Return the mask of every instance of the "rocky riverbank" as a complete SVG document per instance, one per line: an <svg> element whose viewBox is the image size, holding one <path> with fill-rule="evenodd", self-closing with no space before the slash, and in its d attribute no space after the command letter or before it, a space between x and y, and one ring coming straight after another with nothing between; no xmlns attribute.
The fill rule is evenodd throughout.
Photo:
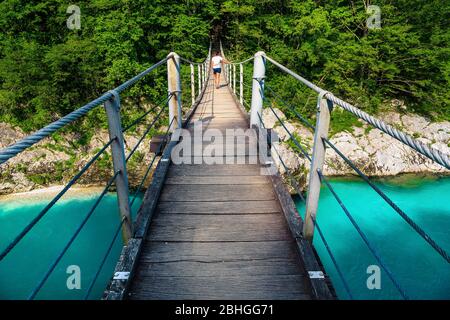
<svg viewBox="0 0 450 320"><path fill-rule="evenodd" d="M81 137L75 133L62 135L57 138L47 138L9 161L0 168L0 195L23 192L67 183L103 146L109 139L107 130L98 130L91 139L83 144L79 143ZM392 176L405 173L428 173L449 174L449 171L396 140L361 121L359 125L337 133L330 137L332 143L368 176ZM419 140L450 155L450 122L433 123L417 115L390 112L377 116L390 124ZM300 187L304 187L308 178L309 162L293 150L297 147L269 108L263 111L263 120L267 128L274 128L282 141L275 146L277 152L273 152L274 159L283 175L285 170L278 157L278 153L287 167L300 183ZM111 155L108 149L77 182L81 185L104 185L112 173ZM145 173L146 164L150 162L153 156L149 151L150 139L145 139L128 164L128 173L131 187L138 186ZM296 121L289 119L278 109L274 109L287 128L310 154L313 141L313 132ZM344 176L356 174L332 149L327 149L324 174L331 176ZM0 122L0 149L9 145L26 136L21 130ZM134 134L126 135L126 153L129 153L146 128L138 128ZM339 112L345 112L338 109L333 111L333 117L339 116ZM159 131L165 131L164 127Z"/></svg>
<svg viewBox="0 0 450 320"><path fill-rule="evenodd" d="M392 176L407 173L428 173L448 175L450 172L399 141L360 120L359 125L333 135L330 140L339 150L351 160L368 176ZM416 139L450 155L450 122L431 122L421 116L409 114L402 115L393 111L377 116L387 123L409 134ZM275 162L284 175L285 170L279 159L279 155L285 164L300 183L301 188L306 184L309 162L291 148L295 146L286 131L270 109L265 109L263 113L263 120L267 127L272 127L278 134L282 142L276 144L278 152L272 152ZM300 124L291 120L286 120L286 116L279 109L274 109L289 131L293 133L300 144L310 155L313 142L313 132ZM326 152L326 159L323 172L329 176L346 176L356 174L333 149L328 148ZM333 117L339 116L339 112L346 112L338 109L333 111Z"/></svg>
<svg viewBox="0 0 450 320"><path fill-rule="evenodd" d="M23 192L58 185L65 185L109 140L108 132L100 128L89 140L81 143L82 137L75 133L66 134L47 138L11 159L0 167L0 195ZM112 161L109 148L78 180L78 184L83 186L104 185L112 175ZM131 188L138 186L147 168L146 164L150 163L153 156L149 151L150 139L144 139L129 162L127 168ZM23 131L8 124L0 123L0 149L12 144L26 136ZM126 155L130 152L144 132L145 128L138 128L133 134L125 134ZM165 131L165 128L159 129Z"/></svg>

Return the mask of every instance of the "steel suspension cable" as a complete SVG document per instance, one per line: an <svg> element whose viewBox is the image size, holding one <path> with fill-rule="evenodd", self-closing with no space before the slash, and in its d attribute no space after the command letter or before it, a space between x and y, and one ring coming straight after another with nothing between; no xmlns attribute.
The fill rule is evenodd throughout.
<svg viewBox="0 0 450 320"><path fill-rule="evenodd" d="M109 189L117 177L120 172L121 171L117 171L110 179L101 194L93 205L88 213L77 228L75 232L54 261L50 266L44 276L32 292L28 298L28 300L33 300L42 287L45 283L60 261L70 247L81 231L105 195L109 190Z"/></svg>
<svg viewBox="0 0 450 320"><path fill-rule="evenodd" d="M119 234L126 219L127 218L123 217L115 232L112 240L109 245L105 254L92 280L89 285L86 293L83 300L87 300L94 286L107 259Z"/></svg>
<svg viewBox="0 0 450 320"><path fill-rule="evenodd" d="M120 85L114 89L93 100L84 106L55 121L34 133L26 137L12 145L0 150L0 165L4 163L21 152L47 137L61 128L79 119L93 109L111 99L114 98L113 91L119 93L126 89L152 71L167 61L172 56L168 56L131 79Z"/></svg>
<svg viewBox="0 0 450 320"><path fill-rule="evenodd" d="M295 144L301 151L301 152L305 158L306 157L311 163L311 158L308 153L304 149L297 140L287 128L284 123L281 119L276 113L272 107L269 100L265 97L267 96L263 96L263 100L269 103L268 104L268 105L272 112L288 134ZM258 81L261 87L262 86L261 82Z"/></svg>
<svg viewBox="0 0 450 320"><path fill-rule="evenodd" d="M230 64L233 65L237 65L244 64L254 59L254 56L252 56L242 61L238 62L231 62L230 60Z"/></svg>
<svg viewBox="0 0 450 320"><path fill-rule="evenodd" d="M139 186L134 195L132 200L130 204L130 207L132 207L135 201L145 182L150 171L157 156L161 150L163 144L161 143L158 147L158 149L152 159L152 160L147 169L142 180L141 181ZM168 133L175 119L175 116L170 123L167 130L166 131L165 135L165 139L167 139Z"/></svg>
<svg viewBox="0 0 450 320"><path fill-rule="evenodd" d="M345 110L351 113L399 141L446 168L446 169L450 169L450 156L447 154L435 148L429 146L419 141L414 139L409 135L398 130L384 122L372 116L350 104L336 97L332 94L321 88L269 57L265 56L270 62L286 73L290 75L318 93L320 94L325 93L324 97L326 98L335 104L340 106Z"/></svg>
<svg viewBox="0 0 450 320"><path fill-rule="evenodd" d="M324 142L334 150L354 171L367 183L371 186L373 190L379 194L387 204L388 203L411 227L438 253L448 262L450 262L449 256L444 249L437 244L423 229L419 226L401 209L397 205L378 187L350 160L332 143L328 139L322 138Z"/></svg>
<svg viewBox="0 0 450 320"><path fill-rule="evenodd" d="M311 216L312 221L314 225L317 230L326 250L331 259L334 266L344 286L344 288L347 294L350 298L352 300L354 299L352 294L351 293L349 286L338 264L337 263L336 259L331 251L331 249L328 244L328 243L325 238L318 223L317 223L316 219Z"/></svg>
<svg viewBox="0 0 450 320"><path fill-rule="evenodd" d="M432 246L434 250L438 252L447 262L450 262L449 256L444 249L437 244L425 231L421 228L404 212L390 199L375 185L369 180L367 176L363 174L361 170L360 170L327 139L323 137L323 141L333 149L334 149L337 154L355 171L392 207L416 232ZM292 139L292 136L283 123L269 104L269 106L274 114L281 123ZM266 84L264 88L267 88ZM273 90L269 89L270 90L273 92Z"/></svg>
<svg viewBox="0 0 450 320"><path fill-rule="evenodd" d="M323 181L334 197L358 233L377 261L380 265L383 270L384 270L404 299L409 299L404 290L395 278L393 274L383 261L377 250L375 248L370 242L363 231L360 228L340 198L337 194L334 189L319 169L317 171L320 177L321 181Z"/></svg>
<svg viewBox="0 0 450 320"><path fill-rule="evenodd" d="M163 108L161 108L161 109L152 122L148 127L142 136L130 152L128 156L126 158L126 163L136 151L137 149L148 134L155 124L159 119L165 109ZM173 94L169 94L169 95L160 106L161 106L166 103L174 96Z"/></svg>
<svg viewBox="0 0 450 320"><path fill-rule="evenodd" d="M141 122L146 116L154 111L164 103L167 99L167 97L166 97L162 99L149 110L134 120L133 121L133 122L121 131L124 133L134 126Z"/></svg>
<svg viewBox="0 0 450 320"><path fill-rule="evenodd" d="M313 222L317 229L320 237L333 263L344 286L344 288L351 300L353 300L353 297L351 293L347 282L338 264L336 259L333 254L316 220L313 218ZM284 167L286 172L292 181L295 185L294 187L297 194L305 204L306 200L300 191L297 182L290 172L289 168L287 167L282 159L280 154L275 146L276 145L272 145L277 155ZM258 115L264 128L266 128L264 123L259 114ZM299 214L298 211L297 209L297 214Z"/></svg>
<svg viewBox="0 0 450 320"><path fill-rule="evenodd" d="M302 194L299 189L299 188L298 184L296 180L292 175L289 169L283 160L279 152L274 144L272 144L273 147L280 161L289 177L291 181L294 185L294 187L297 193L304 202L305 202L304 196ZM265 130L266 128L266 127L261 117L258 112L258 116L262 125Z"/></svg>
<svg viewBox="0 0 450 320"><path fill-rule="evenodd" d="M280 101L290 109L294 112L298 119L305 124L305 125L313 130L315 130L315 126L311 124L308 120L299 114L292 105L284 101L271 87L266 84L265 83L265 88L269 89L269 90L275 97L277 99Z"/></svg>
<svg viewBox="0 0 450 320"><path fill-rule="evenodd" d="M30 222L0 254L0 261L2 261L10 252L23 238L40 220L55 204L70 188L87 170L105 151L111 144L115 139L111 139L87 164L83 167L55 197L34 219Z"/></svg>

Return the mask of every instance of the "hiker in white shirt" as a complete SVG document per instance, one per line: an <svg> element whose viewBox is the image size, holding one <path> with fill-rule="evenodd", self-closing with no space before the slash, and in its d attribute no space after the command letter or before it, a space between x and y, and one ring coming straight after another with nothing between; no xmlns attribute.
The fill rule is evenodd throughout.
<svg viewBox="0 0 450 320"><path fill-rule="evenodd" d="M220 52L217 51L214 57L212 57L211 62L213 70L214 78L214 83L217 89L219 89L220 85L220 76L223 63L227 64L231 63L220 55Z"/></svg>

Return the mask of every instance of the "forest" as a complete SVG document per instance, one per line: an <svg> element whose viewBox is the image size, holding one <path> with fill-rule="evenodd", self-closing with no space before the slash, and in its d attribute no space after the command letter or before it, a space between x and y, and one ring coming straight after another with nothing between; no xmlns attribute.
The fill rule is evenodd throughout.
<svg viewBox="0 0 450 320"><path fill-rule="evenodd" d="M0 5L0 121L16 125L28 132L35 130L78 108L165 57L171 50L186 58L199 62L206 56L211 36L221 37L228 59L241 60L260 50L312 81L365 110L375 114L396 107L390 102L394 99L404 101L404 107L397 111L418 113L434 121L450 120L450 54L449 41L450 1L434 0L335 0L331 1L319 0L192 0L178 1L156 0L100 0L67 2L62 0L3 0ZM268 70L271 74L267 84L309 118L314 114L314 102L309 91L292 79L273 70ZM141 113L143 96L149 101L159 101L161 96L167 93L166 74L162 68L127 92L130 114ZM368 5L378 5L381 10L381 27L376 29L367 28ZM67 28L68 5L77 5L80 9L80 29ZM99 115L91 114L82 124L87 127L97 126Z"/></svg>

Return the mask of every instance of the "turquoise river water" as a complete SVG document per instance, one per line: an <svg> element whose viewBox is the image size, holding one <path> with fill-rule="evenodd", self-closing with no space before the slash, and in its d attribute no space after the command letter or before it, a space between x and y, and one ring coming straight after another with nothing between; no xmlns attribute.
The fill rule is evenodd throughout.
<svg viewBox="0 0 450 320"><path fill-rule="evenodd" d="M332 179L331 183L340 198L382 258L410 299L450 299L450 265L389 206L372 188L363 181L346 179ZM370 275L367 271L369 265L379 265L329 190L322 187L317 221L348 284L353 297L357 299L400 299L401 297L386 273L381 268L380 289L368 289L367 282ZM396 178L379 179L375 183L449 254L450 251L450 178L400 176ZM340 299L348 298L338 274L317 232L313 242L326 271L330 276ZM303 218L304 212L304 204L296 198L297 207Z"/></svg>
<svg viewBox="0 0 450 320"><path fill-rule="evenodd" d="M62 199L45 215L0 264L0 299L26 299L33 290L78 227L97 199L99 193L91 193L86 195ZM111 193L104 197L78 236L37 295L35 299L83 299L90 284L100 265L118 227L120 221L115 194ZM4 249L11 240L48 204L49 200L44 199L29 203L21 199L0 203L0 250ZM120 234L116 240L89 297L93 299L99 299L112 274L122 248L122 239ZM78 266L80 271L81 290L75 289L69 290L66 283L73 271L67 272L68 266ZM137 211L141 201L137 199L133 206L133 214Z"/></svg>
<svg viewBox="0 0 450 320"><path fill-rule="evenodd" d="M348 179L331 179L332 184L369 239L373 243L400 284L412 299L450 299L450 269L448 263L440 256L392 209L364 182ZM26 299L75 230L96 199L97 193L61 200L32 230L0 264L0 299ZM119 222L115 194L109 194L104 199L39 293L36 299L82 299L100 264ZM323 187L318 214L318 222L349 285L355 299L399 299L400 296L383 270L380 279L381 289L367 289L367 267L377 263L329 191ZM446 250L450 253L450 178L416 177L377 180L377 184L410 216ZM48 202L43 200L31 203L23 200L0 201L0 249L1 251ZM122 246L122 241L119 235L90 296L91 299L99 299L111 276ZM337 273L317 233L314 244L340 299L348 298ZM68 290L66 283L68 277L67 268L73 265L79 266L81 273L81 290ZM304 212L303 203L295 198L300 214ZM139 205L135 202L134 213Z"/></svg>

